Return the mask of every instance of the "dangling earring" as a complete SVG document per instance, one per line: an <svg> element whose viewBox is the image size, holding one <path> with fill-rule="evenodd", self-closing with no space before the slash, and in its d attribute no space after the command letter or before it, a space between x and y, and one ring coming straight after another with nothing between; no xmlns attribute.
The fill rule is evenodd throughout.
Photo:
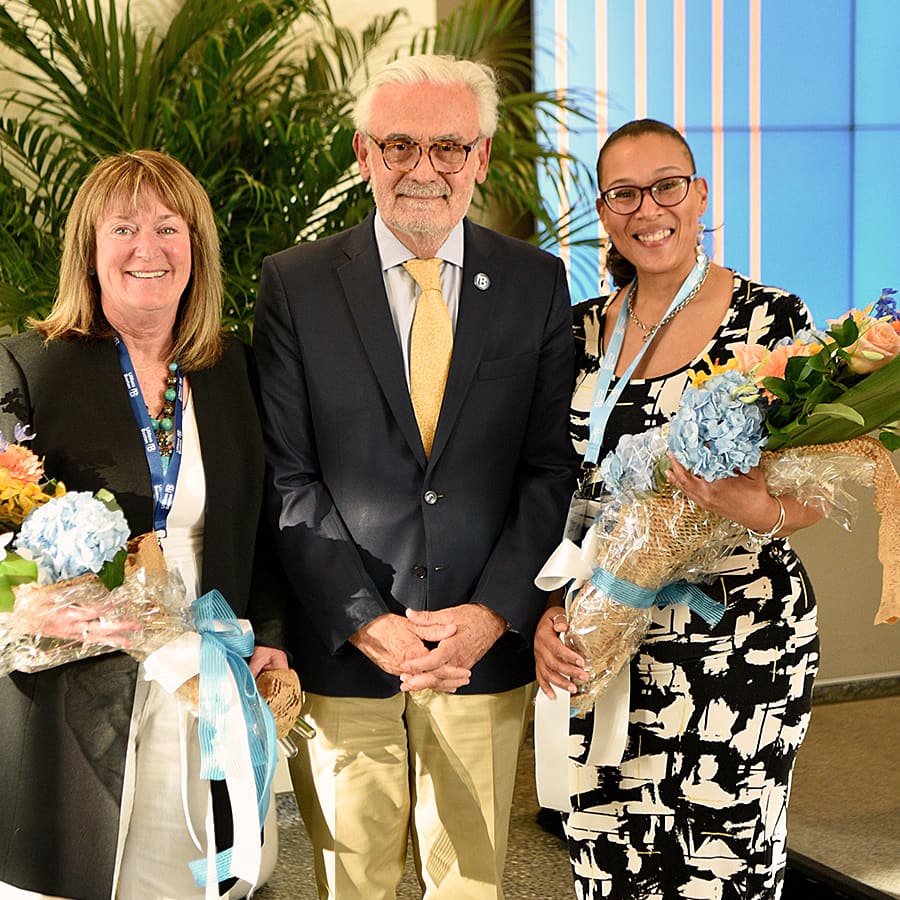
<svg viewBox="0 0 900 900"><path fill-rule="evenodd" d="M703 241L705 226L702 221L698 221L697 228L696 257L697 256L698 263L706 253Z"/></svg>

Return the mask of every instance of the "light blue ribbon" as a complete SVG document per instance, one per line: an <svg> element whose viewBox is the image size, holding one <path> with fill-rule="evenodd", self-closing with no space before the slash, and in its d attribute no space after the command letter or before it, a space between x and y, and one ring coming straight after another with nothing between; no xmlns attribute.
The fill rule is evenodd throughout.
<svg viewBox="0 0 900 900"><path fill-rule="evenodd" d="M631 607L647 609L654 605L662 608L677 603L686 603L693 612L701 616L709 625L714 626L719 623L725 611L725 605L714 600L693 584L682 580L674 582L657 589L643 588L615 576L603 568L597 567L591 579L591 584L615 600Z"/></svg>
<svg viewBox="0 0 900 900"><path fill-rule="evenodd" d="M211 780L224 780L226 774L217 748L224 739L224 726L228 705L226 701L228 680L232 677L237 687L247 732L257 797L260 830L267 815L277 759L277 738L274 718L268 706L259 693L252 675L243 658L253 655L254 637L252 630L245 633L223 595L214 589L199 598L191 605L196 629L201 634L199 708L199 735L201 755L201 777ZM232 849L228 848L216 855L217 878L220 882L231 875L230 868ZM189 863L198 888L206 885L207 864L205 858Z"/></svg>

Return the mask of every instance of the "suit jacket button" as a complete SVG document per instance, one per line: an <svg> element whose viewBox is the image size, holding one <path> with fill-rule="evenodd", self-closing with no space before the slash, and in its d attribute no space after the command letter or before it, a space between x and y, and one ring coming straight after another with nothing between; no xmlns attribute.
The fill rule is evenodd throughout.
<svg viewBox="0 0 900 900"><path fill-rule="evenodd" d="M418 565L413 567L412 574L416 577L420 579L425 579L427 576L427 568L424 566Z"/></svg>
<svg viewBox="0 0 900 900"><path fill-rule="evenodd" d="M437 503L439 496L434 490L427 490L424 495L423 498L426 504L433 505Z"/></svg>

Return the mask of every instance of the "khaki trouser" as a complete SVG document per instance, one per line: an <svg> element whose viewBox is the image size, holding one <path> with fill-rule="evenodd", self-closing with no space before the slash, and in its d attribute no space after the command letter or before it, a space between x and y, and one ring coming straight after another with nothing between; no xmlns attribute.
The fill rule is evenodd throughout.
<svg viewBox="0 0 900 900"><path fill-rule="evenodd" d="M427 900L500 900L516 765L534 689L532 685L499 694L459 695L424 690L381 699L329 697L307 693L302 714L317 728L317 738L303 743L290 765L295 794L313 845L319 896L331 900L393 900L405 866L408 836L412 837L414 861Z"/></svg>

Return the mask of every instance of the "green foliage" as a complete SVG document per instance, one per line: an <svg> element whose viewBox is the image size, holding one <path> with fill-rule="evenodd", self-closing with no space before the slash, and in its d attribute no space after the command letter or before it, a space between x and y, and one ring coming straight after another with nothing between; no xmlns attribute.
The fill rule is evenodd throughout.
<svg viewBox="0 0 900 900"><path fill-rule="evenodd" d="M0 563L0 613L11 612L15 601L13 588L19 585L36 581L38 572L36 562L28 560L11 551L3 551L4 555Z"/></svg>
<svg viewBox="0 0 900 900"><path fill-rule="evenodd" d="M795 356L788 360L783 378L765 377L761 384L777 398L767 413L766 424L769 434L767 449L772 450L788 447L848 440L879 428L884 429L878 437L889 450L900 448L895 426L900 419L900 356L865 377L857 374L850 366L855 346L859 337L859 327L851 315L841 322L835 323L823 338L821 350L810 356Z"/></svg>
<svg viewBox="0 0 900 900"><path fill-rule="evenodd" d="M358 175L352 148L351 106L365 75L368 56L394 37L403 17L400 11L373 19L359 37L336 25L325 0L183 0L164 30L134 23L129 7L119 14L115 0L9 0L0 3L0 69L29 76L0 96L0 324L19 331L28 317L46 315L55 295L63 226L74 192L98 157L130 149L158 148L180 159L208 190L219 223L226 280L225 324L246 339L251 333L257 274L263 257L293 243L325 236L362 221L372 204ZM547 130L560 114L585 119L573 98L534 93L528 87L532 45L521 27L522 0L475 0L447 21L416 36L408 52L443 52L486 59L505 73L500 129L495 139L489 178L475 206L508 209L535 226L536 240L545 243L572 236L572 222L552 222L541 204L537 170L562 194L590 186L590 171L553 151Z"/></svg>
<svg viewBox="0 0 900 900"><path fill-rule="evenodd" d="M125 575L125 564L127 557L127 551L123 548L117 552L113 559L103 563L98 573L98 577L107 589L111 591L120 586L124 583Z"/></svg>

